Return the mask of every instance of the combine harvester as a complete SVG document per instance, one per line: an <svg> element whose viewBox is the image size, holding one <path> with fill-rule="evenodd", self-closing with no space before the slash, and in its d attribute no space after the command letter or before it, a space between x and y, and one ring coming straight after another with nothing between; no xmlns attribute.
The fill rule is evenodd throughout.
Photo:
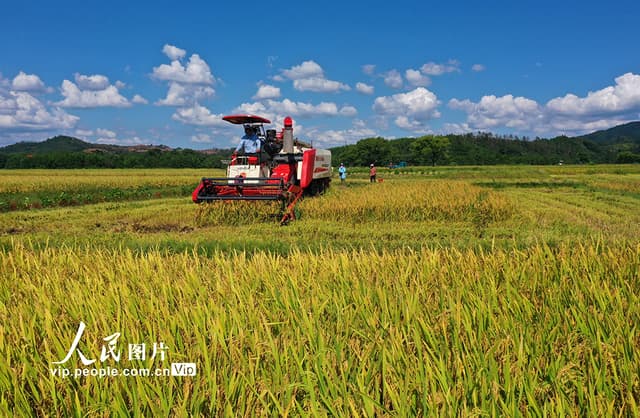
<svg viewBox="0 0 640 418"><path fill-rule="evenodd" d="M227 177L219 178L203 178L192 194L192 200L196 203L219 201L280 201L282 216L280 223L283 225L296 218L295 205L303 195L317 195L323 193L329 186L331 179L331 151L314 148L310 145L293 138L293 123L290 117L285 117L283 131L277 134L275 129L264 130L264 124L271 124L270 120L254 115L230 115L222 118L233 124L248 126L255 129L261 142L260 152L254 154L238 155L234 154L227 167Z"/></svg>

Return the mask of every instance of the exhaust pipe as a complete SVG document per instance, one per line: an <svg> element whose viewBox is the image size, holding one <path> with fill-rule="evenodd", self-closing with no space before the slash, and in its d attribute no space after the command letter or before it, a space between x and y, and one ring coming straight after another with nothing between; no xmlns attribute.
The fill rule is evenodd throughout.
<svg viewBox="0 0 640 418"><path fill-rule="evenodd" d="M287 116L284 120L283 144L283 152L290 154L294 152L293 143L293 122L291 117Z"/></svg>

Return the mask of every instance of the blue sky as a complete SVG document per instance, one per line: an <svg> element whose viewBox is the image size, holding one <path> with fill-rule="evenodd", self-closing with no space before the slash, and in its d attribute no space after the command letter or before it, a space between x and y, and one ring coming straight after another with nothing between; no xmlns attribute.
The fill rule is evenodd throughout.
<svg viewBox="0 0 640 418"><path fill-rule="evenodd" d="M222 115L251 112L271 119L277 130L287 114L294 118L296 136L322 146L344 145L375 135L387 138L481 131L537 137L580 134L640 119L640 1L583 2L577 5L556 1L414 2L398 1L339 2L330 0L321 3L244 1L240 3L84 1L45 2L25 0L2 5L0 26L0 146L20 141L39 141L63 133L91 142L121 144L156 144L197 149L234 146L242 130L221 120Z"/></svg>

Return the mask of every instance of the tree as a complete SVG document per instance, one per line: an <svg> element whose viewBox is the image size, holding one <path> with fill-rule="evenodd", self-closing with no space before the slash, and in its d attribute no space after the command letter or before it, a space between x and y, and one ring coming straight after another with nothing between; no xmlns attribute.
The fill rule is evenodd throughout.
<svg viewBox="0 0 640 418"><path fill-rule="evenodd" d="M358 165L367 166L372 163L378 164L382 164L391 159L391 147L388 140L380 137L375 138L369 138L358 141L356 145L357 157L357 161L354 162Z"/></svg>
<svg viewBox="0 0 640 418"><path fill-rule="evenodd" d="M448 138L444 136L434 136L427 135L418 138L413 142L412 149L420 163L426 163L434 166L438 163L444 162L448 157L448 153L450 145L450 142Z"/></svg>

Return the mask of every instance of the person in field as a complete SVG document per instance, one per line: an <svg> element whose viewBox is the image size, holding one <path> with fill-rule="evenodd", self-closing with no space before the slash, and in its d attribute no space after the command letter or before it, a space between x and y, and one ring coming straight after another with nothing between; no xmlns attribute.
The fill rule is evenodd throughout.
<svg viewBox="0 0 640 418"><path fill-rule="evenodd" d="M236 148L233 154L236 154L242 150L243 150L245 154L254 154L259 152L261 147L261 142L257 134L256 129L249 125L245 125L245 134Z"/></svg>
<svg viewBox="0 0 640 418"><path fill-rule="evenodd" d="M374 164L370 164L370 181L371 183L375 183L376 181L376 176L377 172L376 168Z"/></svg>
<svg viewBox="0 0 640 418"><path fill-rule="evenodd" d="M339 169L338 168L339 175L341 182L344 182L346 179L347 172L346 168L343 163L341 163Z"/></svg>

